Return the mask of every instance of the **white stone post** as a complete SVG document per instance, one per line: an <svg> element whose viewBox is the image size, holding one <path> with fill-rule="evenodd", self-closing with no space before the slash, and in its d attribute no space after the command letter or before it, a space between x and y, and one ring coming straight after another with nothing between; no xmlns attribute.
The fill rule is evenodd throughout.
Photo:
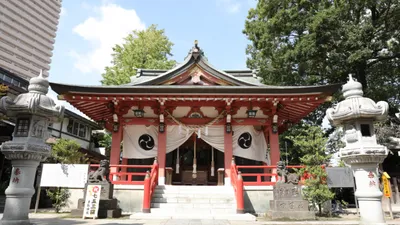
<svg viewBox="0 0 400 225"><path fill-rule="evenodd" d="M48 91L49 83L46 79L42 77L42 71L39 76L31 79L28 89L30 92L19 95L13 101L7 97L3 97L0 102L0 110L9 117L15 119L16 123L12 141L8 141L2 144L1 150L7 159L11 160L13 168L9 187L5 190L6 198L6 202L2 220L0 224L5 225L20 225L31 224L29 220L29 212L32 195L36 192L33 186L37 168L40 162L43 161L50 155L51 147L45 143L48 137L48 125L50 121L55 121L59 118L63 118L64 106L56 106L53 100L46 95Z"/></svg>
<svg viewBox="0 0 400 225"><path fill-rule="evenodd" d="M378 166L386 157L388 153L387 147L377 144L373 122L378 121L385 120L388 112L388 103L383 101L376 103L371 99L363 97L362 85L358 82L352 79L351 74L349 80L344 86L342 90L345 100L341 101L334 107L327 110L327 116L329 121L334 125L343 127L345 138L344 136L346 146L340 150L340 157L346 164L350 165L354 173L357 188L355 194L359 202L360 213L361 219L360 224L385 224L384 216L381 203L382 193L379 188Z"/></svg>

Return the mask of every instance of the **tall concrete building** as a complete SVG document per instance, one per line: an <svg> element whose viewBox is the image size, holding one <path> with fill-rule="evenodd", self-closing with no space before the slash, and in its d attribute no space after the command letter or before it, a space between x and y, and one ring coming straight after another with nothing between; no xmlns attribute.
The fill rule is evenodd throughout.
<svg viewBox="0 0 400 225"><path fill-rule="evenodd" d="M53 47L55 42L56 32L61 10L61 0L0 0L0 68L10 72L26 80L38 75L42 68L47 77L50 66ZM5 78L6 75L0 73L0 80Z"/></svg>

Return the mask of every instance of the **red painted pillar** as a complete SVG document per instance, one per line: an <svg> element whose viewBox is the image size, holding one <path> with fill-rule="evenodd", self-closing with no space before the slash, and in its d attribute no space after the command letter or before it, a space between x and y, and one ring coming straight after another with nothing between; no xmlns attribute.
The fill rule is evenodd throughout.
<svg viewBox="0 0 400 225"><path fill-rule="evenodd" d="M124 165L128 165L128 159L126 158L122 158L122 163L120 164ZM123 175L122 178L122 180L127 181L128 179L127 180L128 176L127 175ZM127 172L127 167L122 167L121 170L121 172ZM131 180L130 178L129 181Z"/></svg>
<svg viewBox="0 0 400 225"><path fill-rule="evenodd" d="M230 176L230 170L232 162L233 152L233 142L232 131L228 133L226 131L226 126L225 124L224 137L224 161L225 173L225 177L224 181L225 185L231 185Z"/></svg>
<svg viewBox="0 0 400 225"><path fill-rule="evenodd" d="M113 165L119 165L120 161L120 155L121 151L120 146L122 139L122 129L123 128L119 127L118 131L112 133L112 139L110 157L110 164ZM117 172L118 168L116 167L111 167L110 170L110 172ZM116 180L116 176L115 176L111 179Z"/></svg>
<svg viewBox="0 0 400 225"><path fill-rule="evenodd" d="M278 132L274 133L272 130L272 126L270 127L269 128L269 134L270 152L271 165L275 167L280 160L280 156L279 141L279 136ZM271 180L272 181L276 181L276 177L272 177ZM273 173L276 173L276 169L273 169Z"/></svg>
<svg viewBox="0 0 400 225"><path fill-rule="evenodd" d="M159 175L158 184L161 185L165 185L165 173L166 155L167 133L167 125L165 125L165 128L163 133L159 132L158 137L158 152L157 156L159 168Z"/></svg>

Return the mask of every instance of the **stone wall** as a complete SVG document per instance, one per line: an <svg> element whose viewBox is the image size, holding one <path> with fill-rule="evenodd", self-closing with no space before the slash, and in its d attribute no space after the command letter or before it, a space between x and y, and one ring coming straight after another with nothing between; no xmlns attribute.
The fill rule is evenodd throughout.
<svg viewBox="0 0 400 225"><path fill-rule="evenodd" d="M261 216L266 214L270 207L270 205L269 201L274 199L273 198L273 187L271 186L246 186L244 189L244 204L245 212L252 213L254 213Z"/></svg>
<svg viewBox="0 0 400 225"><path fill-rule="evenodd" d="M135 212L140 212L142 211L144 190L142 185L115 185L114 188L114 198L118 199L118 204L121 209L123 214L129 214Z"/></svg>

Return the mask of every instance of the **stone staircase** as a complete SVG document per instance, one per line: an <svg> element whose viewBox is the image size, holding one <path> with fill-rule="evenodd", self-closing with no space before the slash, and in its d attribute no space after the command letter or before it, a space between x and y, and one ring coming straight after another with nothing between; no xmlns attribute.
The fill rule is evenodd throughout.
<svg viewBox="0 0 400 225"><path fill-rule="evenodd" d="M218 219L241 220L255 220L255 216L248 214L236 214L236 201L233 188L230 186L157 186L151 200L151 213L148 214L140 213L131 214L131 218L139 219L148 219L152 218L156 219Z"/></svg>

